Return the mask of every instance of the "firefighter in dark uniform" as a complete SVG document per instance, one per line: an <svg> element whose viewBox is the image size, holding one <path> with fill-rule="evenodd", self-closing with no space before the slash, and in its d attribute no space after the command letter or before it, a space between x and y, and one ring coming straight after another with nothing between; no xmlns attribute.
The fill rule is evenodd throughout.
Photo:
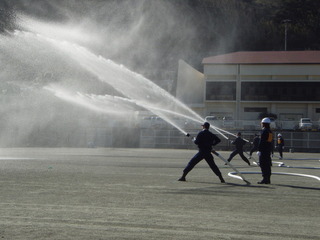
<svg viewBox="0 0 320 240"><path fill-rule="evenodd" d="M210 125L207 121L202 125L203 129L202 131L198 133L197 137L194 139L194 143L198 146L199 150L197 154L190 160L188 164L183 171L183 174L179 181L186 181L186 177L189 172L202 160L205 159L208 164L213 172L218 176L221 182L222 183L226 182L225 181L219 169L216 165L214 161L214 159L211 153L212 149L212 147L216 145L222 141L216 136L216 135L209 131Z"/></svg>
<svg viewBox="0 0 320 240"><path fill-rule="evenodd" d="M263 118L261 122L262 132L261 131L260 142L258 147L258 151L257 153L259 157L259 163L262 173L262 177L263 177L262 181L258 182L258 184L270 184L272 160L271 159L273 136L272 132L270 128L270 122L271 122L269 118Z"/></svg>
<svg viewBox="0 0 320 240"><path fill-rule="evenodd" d="M252 143L252 148L250 149L249 158L250 159L251 159L253 152L257 151L258 150L258 146L260 141L260 136L257 134L256 133Z"/></svg>
<svg viewBox="0 0 320 240"><path fill-rule="evenodd" d="M243 146L247 143L241 137L241 132L238 132L237 134L237 138L233 141L231 142L236 148L230 155L228 159L228 162L230 162L234 156L236 156L238 153L244 162L245 161L249 166L251 165L249 160L244 156L243 151Z"/></svg>
<svg viewBox="0 0 320 240"><path fill-rule="evenodd" d="M279 133L277 136L277 141L276 146L280 156L279 159L282 159L283 157L284 141L284 140L281 134Z"/></svg>

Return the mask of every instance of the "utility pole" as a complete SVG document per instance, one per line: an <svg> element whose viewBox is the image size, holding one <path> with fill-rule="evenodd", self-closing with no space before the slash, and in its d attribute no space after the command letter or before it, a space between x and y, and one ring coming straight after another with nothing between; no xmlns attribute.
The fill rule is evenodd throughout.
<svg viewBox="0 0 320 240"><path fill-rule="evenodd" d="M291 21L290 19L286 19L281 22L285 24L285 37L284 46L284 50L287 51L287 37L288 23L292 22Z"/></svg>

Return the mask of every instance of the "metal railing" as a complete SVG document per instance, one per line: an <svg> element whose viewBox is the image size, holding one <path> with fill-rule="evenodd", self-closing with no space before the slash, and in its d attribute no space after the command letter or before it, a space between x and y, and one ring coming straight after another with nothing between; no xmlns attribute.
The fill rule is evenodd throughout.
<svg viewBox="0 0 320 240"><path fill-rule="evenodd" d="M173 148L192 149L196 149L196 145L192 142L191 137L196 136L199 130L200 129L194 129L189 132L191 136L190 139L177 130L173 129L157 129L150 128L146 129L142 129L140 132L140 148ZM307 152L320 152L320 132L302 132L284 131L280 131L285 141L285 151L290 152L288 151ZM256 130L241 130L243 138L244 138L250 141L246 144L244 148L248 151L251 147L251 143L253 139L255 133L260 133ZM216 150L230 150L234 148L229 142L236 137L229 135L230 140L226 139L221 136L219 136L222 141L217 145ZM276 146L276 136L279 132L274 129L274 146ZM234 129L233 134L240 130L238 129Z"/></svg>
<svg viewBox="0 0 320 240"><path fill-rule="evenodd" d="M198 122L195 127L188 123L183 129L190 133L191 137L187 137L182 133L170 125L161 123L155 126L151 125L129 126L124 129L115 127L91 127L81 128L73 127L61 129L56 128L34 129L30 132L26 132L25 128L2 129L2 133L0 139L0 147L115 147L166 148L189 149L195 149L198 147L190 140L201 130ZM285 151L291 151L320 152L320 131L301 131L273 129L275 138L278 133L281 133L285 140ZM259 122L242 121L242 125L239 124L240 127L230 126L223 128L233 134L241 131L244 138L252 142L255 133L260 133ZM233 148L228 140L221 136L222 142L217 146L217 150L229 150ZM234 139L234 136L226 134L229 139ZM245 146L246 150L250 148L250 142ZM246 128L244 126L251 126Z"/></svg>

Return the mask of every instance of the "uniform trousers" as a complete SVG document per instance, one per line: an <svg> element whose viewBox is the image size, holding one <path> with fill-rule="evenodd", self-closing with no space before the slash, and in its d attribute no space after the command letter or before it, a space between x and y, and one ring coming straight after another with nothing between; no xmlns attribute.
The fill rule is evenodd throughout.
<svg viewBox="0 0 320 240"><path fill-rule="evenodd" d="M189 162L185 169L183 171L185 175L189 173L201 160L205 159L208 164L213 172L219 177L222 175L219 169L216 165L214 161L214 159L211 153L211 151L199 151Z"/></svg>
<svg viewBox="0 0 320 240"><path fill-rule="evenodd" d="M250 163L248 159L244 156L243 151L239 150L237 150L237 149L233 151L230 155L228 159L229 163L232 159L232 158L238 154L239 154L243 161L244 161L248 164L250 165Z"/></svg>
<svg viewBox="0 0 320 240"><path fill-rule="evenodd" d="M271 159L270 153L265 154L263 153L262 152L259 158L259 164L262 172L263 180L263 181L268 182L270 183L271 173L272 160Z"/></svg>
<svg viewBox="0 0 320 240"><path fill-rule="evenodd" d="M283 147L281 146L277 146L280 157L283 158Z"/></svg>

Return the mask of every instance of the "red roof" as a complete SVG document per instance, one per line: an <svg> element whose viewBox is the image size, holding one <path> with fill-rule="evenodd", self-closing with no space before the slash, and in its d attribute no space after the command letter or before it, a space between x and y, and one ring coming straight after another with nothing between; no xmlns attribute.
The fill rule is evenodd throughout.
<svg viewBox="0 0 320 240"><path fill-rule="evenodd" d="M257 51L255 52L236 52L204 58L201 64L320 64L320 51Z"/></svg>

